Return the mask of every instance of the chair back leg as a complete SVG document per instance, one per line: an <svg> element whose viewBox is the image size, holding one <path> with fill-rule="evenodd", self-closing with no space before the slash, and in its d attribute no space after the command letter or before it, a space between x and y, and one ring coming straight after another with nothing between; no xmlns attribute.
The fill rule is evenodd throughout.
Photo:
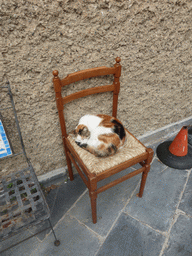
<svg viewBox="0 0 192 256"><path fill-rule="evenodd" d="M70 180L71 181L75 180L74 179L72 167L70 158L69 157L67 153L66 155L66 159L68 168L68 172Z"/></svg>
<svg viewBox="0 0 192 256"><path fill-rule="evenodd" d="M68 154L69 154L69 151L66 144L65 140L64 138L63 143L65 152L68 169L68 172L70 180L71 181L75 180L74 179L72 167L71 160Z"/></svg>

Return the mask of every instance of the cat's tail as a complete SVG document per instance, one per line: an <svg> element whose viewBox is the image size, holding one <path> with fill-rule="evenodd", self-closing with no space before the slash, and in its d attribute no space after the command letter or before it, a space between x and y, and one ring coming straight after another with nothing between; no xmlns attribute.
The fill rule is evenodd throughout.
<svg viewBox="0 0 192 256"><path fill-rule="evenodd" d="M114 155L117 151L117 147L113 144L111 144L107 146L104 145L104 144L98 147L99 148L95 148L91 146L90 146L87 144L80 144L82 145L78 145L83 148L84 148L84 149L98 157L105 157Z"/></svg>

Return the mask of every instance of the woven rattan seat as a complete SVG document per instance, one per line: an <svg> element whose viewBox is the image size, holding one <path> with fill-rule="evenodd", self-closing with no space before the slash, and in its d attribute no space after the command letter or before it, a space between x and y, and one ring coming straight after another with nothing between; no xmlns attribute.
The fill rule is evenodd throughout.
<svg viewBox="0 0 192 256"><path fill-rule="evenodd" d="M146 152L146 147L141 144L132 134L127 131L126 132L126 141L124 145L121 149L119 149L115 155L103 158L99 158L78 146L70 134L68 137L69 142L70 142L74 149L82 160L83 162L91 173L99 174L100 173L129 160L133 158L141 155Z"/></svg>

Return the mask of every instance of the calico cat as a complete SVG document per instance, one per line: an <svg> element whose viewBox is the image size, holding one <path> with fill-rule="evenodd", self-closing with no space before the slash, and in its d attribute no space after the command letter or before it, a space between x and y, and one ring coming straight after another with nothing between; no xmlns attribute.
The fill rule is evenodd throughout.
<svg viewBox="0 0 192 256"><path fill-rule="evenodd" d="M78 124L73 133L77 145L98 157L105 157L110 156L115 154L119 148L123 146L125 141L126 135L125 130L121 122L117 119L113 117L106 115L85 115L80 119Z"/></svg>

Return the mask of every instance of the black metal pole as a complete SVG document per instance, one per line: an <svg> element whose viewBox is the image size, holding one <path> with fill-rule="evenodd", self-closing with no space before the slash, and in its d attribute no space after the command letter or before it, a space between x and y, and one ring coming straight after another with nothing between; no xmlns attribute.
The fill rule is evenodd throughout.
<svg viewBox="0 0 192 256"><path fill-rule="evenodd" d="M52 224L50 220L50 218L48 218L49 223L52 230L53 234L55 238L54 246L55 244L55 246L59 246L60 245L60 241L58 240L57 239L56 235L53 228Z"/></svg>
<svg viewBox="0 0 192 256"><path fill-rule="evenodd" d="M20 139L23 152L28 163L30 162L28 158L26 153L24 144L20 128L17 115L16 112L15 105L12 94L10 85L9 81L7 81L8 91L8 93L10 97L14 112L15 119L18 131L18 132Z"/></svg>

